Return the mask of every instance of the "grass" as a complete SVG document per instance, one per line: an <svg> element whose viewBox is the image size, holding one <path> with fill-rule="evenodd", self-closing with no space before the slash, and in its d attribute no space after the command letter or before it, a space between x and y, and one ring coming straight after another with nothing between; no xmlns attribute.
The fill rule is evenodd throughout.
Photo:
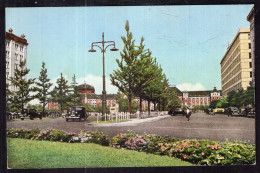
<svg viewBox="0 0 260 173"><path fill-rule="evenodd" d="M117 149L110 147L106 147L95 144L85 143L67 143L44 141L37 141L25 139L13 138L7 138L8 163L8 167L16 169L27 168L74 168L97 167L148 167L157 166L155 167L164 166L192 166L192 164L187 162L182 161L178 159L167 156L161 156L149 154L142 152L133 151L121 149Z"/></svg>

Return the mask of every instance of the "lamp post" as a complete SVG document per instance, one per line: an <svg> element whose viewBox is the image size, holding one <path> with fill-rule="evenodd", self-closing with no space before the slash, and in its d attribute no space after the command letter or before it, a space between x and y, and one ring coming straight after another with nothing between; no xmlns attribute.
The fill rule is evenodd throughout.
<svg viewBox="0 0 260 173"><path fill-rule="evenodd" d="M101 49L101 53L103 54L103 83L102 100L102 121L104 121L104 116L106 112L106 95L105 78L105 58L104 54L106 51L106 50L109 46L113 46L113 48L109 50L113 51L117 51L119 50L115 48L115 42L113 41L104 41L104 31L102 34L102 41L100 42L93 42L91 45L91 50L90 48L89 52L95 52L97 51L93 49L93 47L97 47ZM108 44L105 48L105 44L108 43ZM101 44L101 46L100 46L97 44Z"/></svg>

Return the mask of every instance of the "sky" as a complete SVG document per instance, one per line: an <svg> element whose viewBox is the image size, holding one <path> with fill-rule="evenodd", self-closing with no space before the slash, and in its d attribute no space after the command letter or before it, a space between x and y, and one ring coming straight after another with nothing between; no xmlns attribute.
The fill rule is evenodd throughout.
<svg viewBox="0 0 260 173"><path fill-rule="evenodd" d="M102 54L99 49L95 53L87 52L91 47L91 43L102 41L102 32L104 32L105 41L115 41L117 47L120 51L112 52L108 49L105 54L105 63L106 89L108 94L117 93L117 88L111 85L110 79L110 75L114 70L119 69L115 59L120 59L120 52L124 46L120 36L126 36L125 25L126 21L129 21L130 29L137 44L143 35L145 47L150 49L153 56L161 66L168 79L170 85L175 85L181 90L210 90L216 87L221 90L221 73L220 62L226 51L228 46L232 41L240 28L249 28L249 23L246 18L253 5L198 5L194 6L139 6L117 7L49 7L27 8L6 8L6 32L11 27L14 34L18 36L24 34L29 44L27 50L27 66L30 71L27 78L35 78L39 77L42 62L45 62L48 70L48 76L54 84L59 77L61 72L70 83L75 73L78 84L86 83L94 86L97 94L102 94Z"/></svg>

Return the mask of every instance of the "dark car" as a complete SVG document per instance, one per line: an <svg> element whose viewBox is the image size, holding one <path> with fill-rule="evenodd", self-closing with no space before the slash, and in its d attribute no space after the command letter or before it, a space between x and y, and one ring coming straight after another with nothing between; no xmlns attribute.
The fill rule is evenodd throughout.
<svg viewBox="0 0 260 173"><path fill-rule="evenodd" d="M38 113L36 109L24 109L21 113L21 120L25 120L23 119L28 118L32 120L35 118L43 119L42 118L42 117L41 113Z"/></svg>
<svg viewBox="0 0 260 173"><path fill-rule="evenodd" d="M229 107L226 112L227 112L228 116L237 116L241 115L239 109L236 107Z"/></svg>
<svg viewBox="0 0 260 173"><path fill-rule="evenodd" d="M80 120L84 119L84 122L88 116L88 114L86 112L86 108L82 106L74 106L67 110L66 119L66 121L71 120L73 121L76 120L82 121Z"/></svg>
<svg viewBox="0 0 260 173"><path fill-rule="evenodd" d="M167 113L170 115L174 116L178 114L180 114L184 115L184 110L181 108L176 108L171 110Z"/></svg>

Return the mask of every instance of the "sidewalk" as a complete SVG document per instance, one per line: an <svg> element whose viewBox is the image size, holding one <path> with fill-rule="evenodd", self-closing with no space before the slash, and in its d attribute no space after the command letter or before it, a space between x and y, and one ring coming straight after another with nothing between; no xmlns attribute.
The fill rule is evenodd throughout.
<svg viewBox="0 0 260 173"><path fill-rule="evenodd" d="M146 122L149 122L159 120L165 118L170 117L170 115L162 115L160 116L152 117L141 119L131 119L126 121L114 123L88 123L88 125L92 126L96 126L101 127L101 126L105 127L112 126L132 126Z"/></svg>

